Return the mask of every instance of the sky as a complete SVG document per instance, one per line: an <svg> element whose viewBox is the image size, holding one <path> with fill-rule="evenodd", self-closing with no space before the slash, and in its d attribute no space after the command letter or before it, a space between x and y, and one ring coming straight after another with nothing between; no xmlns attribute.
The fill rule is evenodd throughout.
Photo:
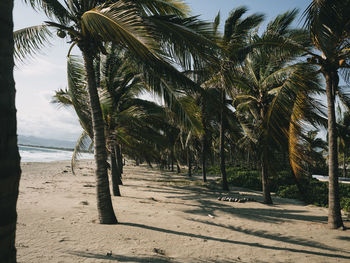
<svg viewBox="0 0 350 263"><path fill-rule="evenodd" d="M66 65L66 57L69 46L64 40L57 37L52 40L52 45L42 50L40 54L28 60L24 63L17 64L14 74L16 85L16 100L18 127L18 134L21 135L31 136L72 141L76 141L82 131L77 118L73 110L60 107L51 103L52 97L56 90L67 88ZM186 3L192 8L192 15L199 15L202 20L212 21L220 10L222 25L232 9L240 6L244 6L248 7L248 14L255 13L262 13L266 15L266 21L272 20L276 15L298 7L301 15L311 1L306 0L208 0L187 0ZM44 20L49 20L45 16L34 11L28 5L24 5L22 0L15 0L15 5L13 14L15 30L25 27L42 24ZM300 18L295 25L302 25ZM76 49L73 53L79 53Z"/></svg>

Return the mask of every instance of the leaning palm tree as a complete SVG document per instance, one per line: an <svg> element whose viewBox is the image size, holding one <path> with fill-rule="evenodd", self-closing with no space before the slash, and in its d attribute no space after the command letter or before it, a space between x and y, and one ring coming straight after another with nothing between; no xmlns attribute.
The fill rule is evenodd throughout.
<svg viewBox="0 0 350 263"><path fill-rule="evenodd" d="M329 227L335 229L343 226L341 214L338 179L338 157L337 142L335 108L335 96L338 91L339 77L339 70L345 81L349 81L350 56L349 41L350 28L349 24L350 18L350 0L313 0L305 11L306 25L310 32L311 39L318 53L309 51L307 53L310 57L308 61L319 66L320 70L326 81L326 88L328 108L328 129L329 157L329 204L328 223Z"/></svg>
<svg viewBox="0 0 350 263"><path fill-rule="evenodd" d="M0 130L0 167L1 171L0 178L0 198L1 208L0 231L0 262L16 262L15 234L16 228L17 216L16 207L18 195L18 191L21 172L20 165L20 158L17 145L16 122L15 93L15 85L13 77L13 68L14 64L13 57L14 46L13 35L13 21L12 16L13 4L14 0L7 0L1 2L0 6L1 10L2 23L0 25L0 33L2 41L0 43L1 52L0 57L1 64L0 71L0 77L1 85L0 90L1 94L0 111L0 117L3 124Z"/></svg>
<svg viewBox="0 0 350 263"><path fill-rule="evenodd" d="M161 1L152 0L148 1L117 0L113 1L91 0L82 1L74 0L66 0L63 5L59 0L24 0L29 3L37 10L44 11L50 21L44 22L47 27L55 28L59 37L67 37L72 46L76 45L82 53L87 77L87 83L93 128L95 161L96 160L97 202L100 224L113 224L117 222L113 209L108 184L107 168L106 163L107 156L105 144L104 124L97 89L98 84L95 77L94 60L99 52L105 53L104 42L112 42L126 48L137 58L145 63L159 77L171 78L177 83L188 87L194 84L182 75L170 64L165 61L176 56L178 62L189 67L191 61L195 58L194 54L200 54L207 58L213 44L204 36L209 28L207 24L200 22L195 18L185 18L188 10L182 1L176 2L171 0ZM30 44L34 41L24 41L24 44ZM153 76L149 81L155 81ZM37 48L32 46L30 50Z"/></svg>

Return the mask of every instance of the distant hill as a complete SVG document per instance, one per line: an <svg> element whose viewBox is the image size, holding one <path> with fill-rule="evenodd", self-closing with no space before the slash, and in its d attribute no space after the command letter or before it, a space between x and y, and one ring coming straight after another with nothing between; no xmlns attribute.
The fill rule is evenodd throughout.
<svg viewBox="0 0 350 263"><path fill-rule="evenodd" d="M33 136L28 136L18 135L18 144L29 145L35 146L39 146L61 148L66 148L73 149L75 146L76 142L72 141L68 141L52 139L41 138Z"/></svg>

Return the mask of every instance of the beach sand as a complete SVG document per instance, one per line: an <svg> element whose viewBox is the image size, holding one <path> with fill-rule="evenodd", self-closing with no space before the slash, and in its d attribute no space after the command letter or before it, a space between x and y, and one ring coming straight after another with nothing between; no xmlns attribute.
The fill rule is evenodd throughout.
<svg viewBox="0 0 350 263"><path fill-rule="evenodd" d="M79 161L76 177L70 172L69 161L46 163L23 163L18 206L17 246L18 250L18 263L43 263L54 262L58 263L93 262L198 262L202 263L217 262L221 263L236 262L350 262L350 230L328 230L327 225L327 209L310 205L306 206L297 201L273 197L275 204L271 206L257 202L235 203L217 201L220 191L207 189L199 182L200 177L190 180L185 176L141 166L126 165L121 191L122 197L113 197L113 203L119 225L98 225L95 195L95 183L92 160ZM262 201L260 193L232 187L230 195L249 197ZM345 221L346 226L350 228L350 221Z"/></svg>

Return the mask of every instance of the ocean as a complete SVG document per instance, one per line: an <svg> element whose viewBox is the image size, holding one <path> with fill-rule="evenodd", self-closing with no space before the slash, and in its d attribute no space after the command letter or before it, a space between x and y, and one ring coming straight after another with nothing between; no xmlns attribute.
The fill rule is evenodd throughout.
<svg viewBox="0 0 350 263"><path fill-rule="evenodd" d="M42 148L29 146L23 146L19 145L19 150L21 158L21 162L47 162L63 160L71 160L71 159L73 152L71 151L67 151L55 149ZM79 159L92 159L94 158L93 154L87 153L82 153L79 155Z"/></svg>

